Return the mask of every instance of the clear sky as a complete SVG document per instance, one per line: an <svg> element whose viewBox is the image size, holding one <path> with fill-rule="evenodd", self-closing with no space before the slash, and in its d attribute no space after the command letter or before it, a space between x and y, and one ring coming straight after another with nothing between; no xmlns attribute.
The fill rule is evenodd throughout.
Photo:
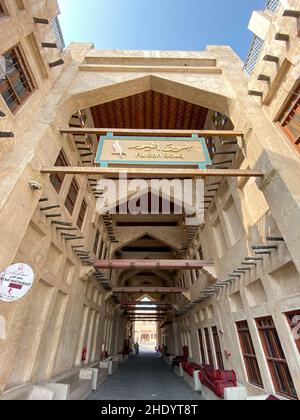
<svg viewBox="0 0 300 420"><path fill-rule="evenodd" d="M222 44L223 45L230 45L244 60L247 55L252 37L247 28L252 11L264 9L266 0L121 0L58 0L62 14L60 19L66 43L68 44L72 41L93 42L98 49L190 50L203 50L208 45Z"/></svg>

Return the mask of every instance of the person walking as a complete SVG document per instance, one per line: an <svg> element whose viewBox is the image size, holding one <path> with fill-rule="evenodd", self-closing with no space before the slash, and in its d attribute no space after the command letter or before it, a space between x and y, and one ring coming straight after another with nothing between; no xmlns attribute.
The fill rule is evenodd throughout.
<svg viewBox="0 0 300 420"><path fill-rule="evenodd" d="M139 349L140 347L138 342L136 342L134 346L135 352L136 357L138 357L139 353Z"/></svg>

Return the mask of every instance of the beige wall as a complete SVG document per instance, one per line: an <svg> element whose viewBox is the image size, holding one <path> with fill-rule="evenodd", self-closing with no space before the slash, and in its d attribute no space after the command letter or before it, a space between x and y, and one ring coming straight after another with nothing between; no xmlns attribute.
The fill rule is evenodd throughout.
<svg viewBox="0 0 300 420"><path fill-rule="evenodd" d="M299 183L300 171L299 156L272 120L299 75L300 63L296 62L299 53L297 45L292 45L289 51L281 51L281 58L288 54L293 63L293 69L282 82L278 95L270 105L264 105L248 95L250 83L242 71L242 63L229 47L210 46L205 52L177 52L95 51L90 44L72 44L63 54L65 66L49 71L47 64L51 58L40 51L48 75L44 80L25 36L33 31L39 41L48 35L32 24L32 16L39 12L31 9L37 2L27 2L29 8L17 19L24 19L23 31L16 29L15 10L11 10L12 17L0 25L8 25L0 37L1 53L21 41L38 88L16 115L12 116L0 97L0 108L8 115L1 123L1 129L14 131L16 139L4 140L1 158L0 187L0 235L3 239L0 254L0 269L20 260L31 265L36 273L33 290L20 302L0 305L0 315L6 319L6 339L0 338L0 391L30 381L42 382L79 365L82 348L88 347L88 363L99 360L103 351L111 353L122 350L125 334L124 321L107 292L92 278L93 269L83 266L40 209L39 199L48 198L50 204L60 204L62 219L76 224L82 198L88 202L88 211L82 232L85 249L92 251L97 226L108 249L110 244L103 225L95 213L95 200L85 177L78 177L80 192L72 217L63 206L72 178L68 175L58 196L46 176L42 177L38 169L45 165L53 165L62 147L71 164L77 167L79 156L71 136L60 136L58 127L67 126L73 113L81 109L151 89L225 113L237 129L245 132L245 139L239 143L242 151L239 167L261 169L267 174L262 182L249 181L246 185L239 179L224 180L194 248L202 246L204 257L214 259L216 272L214 276L203 271L190 290L191 302L196 301L203 290L217 280L225 279L251 252L251 246L264 243L268 234L284 235L285 243L253 271L212 299L200 304L163 331L162 338L172 353L179 352L182 345L189 344L195 361L200 361L197 329L214 325L225 332L220 338L223 351L233 354L225 363L228 369L235 368L241 383L247 383L234 322L245 319L249 322L266 391L274 391L254 322L255 318L272 315L279 333L296 387L300 395L300 359L283 313L300 308L299 287L300 255L299 246L300 206ZM43 2L43 17L57 14L56 1ZM41 182L42 190L34 193L27 184L31 179ZM179 311L188 303L185 298L176 303ZM285 23L284 29L294 35L295 28ZM204 68L207 61L215 67L212 72ZM168 242L168 231L159 234ZM247 385L251 393L262 392ZM181 67L182 60L189 62L189 67ZM120 230L120 238L126 242L126 235ZM190 256L194 257L194 249L190 249ZM191 281L185 272L186 282Z"/></svg>

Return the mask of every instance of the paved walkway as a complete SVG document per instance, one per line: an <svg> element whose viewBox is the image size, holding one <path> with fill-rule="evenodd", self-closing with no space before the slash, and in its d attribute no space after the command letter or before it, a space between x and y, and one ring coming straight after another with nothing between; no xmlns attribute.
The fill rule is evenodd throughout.
<svg viewBox="0 0 300 420"><path fill-rule="evenodd" d="M118 371L103 384L89 398L89 400L97 400L101 401L106 400L112 401L121 400L147 400L151 401L164 400L178 401L197 400L201 399L200 394L192 390L183 380L175 375L172 368L168 366L154 353L141 353L139 357L130 359L122 365Z"/></svg>

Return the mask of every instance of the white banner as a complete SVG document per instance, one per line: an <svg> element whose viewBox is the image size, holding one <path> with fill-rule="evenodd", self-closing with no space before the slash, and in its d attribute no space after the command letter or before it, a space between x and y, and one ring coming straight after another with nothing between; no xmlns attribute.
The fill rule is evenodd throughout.
<svg viewBox="0 0 300 420"><path fill-rule="evenodd" d="M34 281L34 275L33 271L31 267L25 264L15 264L9 267L3 272L0 275L0 301L7 302L13 302L21 299L28 293L32 286Z"/></svg>

